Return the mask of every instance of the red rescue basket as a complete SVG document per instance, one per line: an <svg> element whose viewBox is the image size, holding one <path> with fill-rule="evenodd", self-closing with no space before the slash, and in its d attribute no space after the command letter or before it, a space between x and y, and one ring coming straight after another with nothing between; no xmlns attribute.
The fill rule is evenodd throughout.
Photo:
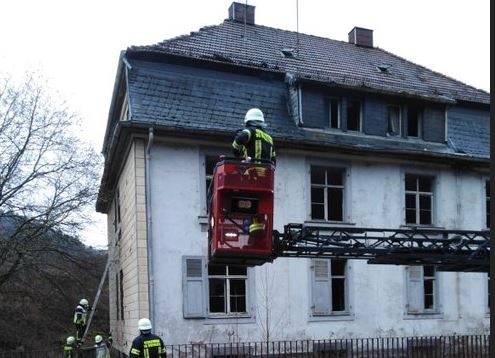
<svg viewBox="0 0 495 358"><path fill-rule="evenodd" d="M209 260L213 263L233 264L251 266L260 265L273 260L272 245L273 216L274 166L271 162L265 161L255 163L221 156L215 168L212 183L209 192L209 228L208 232L209 246Z"/></svg>

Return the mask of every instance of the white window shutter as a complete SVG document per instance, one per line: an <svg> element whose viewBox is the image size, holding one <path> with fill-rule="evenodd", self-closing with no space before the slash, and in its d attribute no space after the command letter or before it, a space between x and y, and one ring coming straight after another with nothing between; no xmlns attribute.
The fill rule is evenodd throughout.
<svg viewBox="0 0 495 358"><path fill-rule="evenodd" d="M406 266L407 276L407 309L408 313L420 313L424 311L424 289L423 270L423 266Z"/></svg>
<svg viewBox="0 0 495 358"><path fill-rule="evenodd" d="M312 304L311 309L313 315L327 315L331 313L331 283L330 260L326 259L314 259L312 263Z"/></svg>
<svg viewBox="0 0 495 358"><path fill-rule="evenodd" d="M203 257L183 257L183 312L184 318L202 318L206 316L205 292L205 270Z"/></svg>

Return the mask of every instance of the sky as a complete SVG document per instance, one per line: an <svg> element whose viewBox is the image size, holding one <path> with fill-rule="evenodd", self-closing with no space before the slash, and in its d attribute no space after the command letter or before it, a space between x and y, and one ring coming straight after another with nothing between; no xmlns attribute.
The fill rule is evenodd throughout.
<svg viewBox="0 0 495 358"><path fill-rule="evenodd" d="M81 119L82 127L81 136L100 153L102 146L120 51L132 45L148 45L198 30L204 26L220 24L227 16L232 0L83 0L1 0L0 5L0 65L3 72L21 74L25 71L36 71L43 75ZM373 30L374 45L408 60L487 92L490 90L490 0L337 0L248 0L246 4L255 6L255 22L261 25L344 41L354 26L362 27ZM81 233L81 238L88 246L106 247L106 215L94 213L94 223ZM245 5L247 0L237 0Z"/></svg>

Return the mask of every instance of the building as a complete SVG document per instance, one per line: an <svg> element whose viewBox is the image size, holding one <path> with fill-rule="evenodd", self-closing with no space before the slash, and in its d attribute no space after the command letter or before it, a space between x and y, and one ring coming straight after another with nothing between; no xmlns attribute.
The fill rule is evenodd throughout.
<svg viewBox="0 0 495 358"><path fill-rule="evenodd" d="M275 180L275 228L281 230L286 223L330 223L334 225L381 228L432 227L451 229L480 230L489 227L489 94L373 46L373 30L354 27L347 43L254 24L255 7L233 2L225 22L150 46L133 46L121 53L103 148L105 166L96 210L108 215L109 252L111 256L110 287L111 328L116 348L127 353L140 317L150 317L158 334L169 344L208 342L308 339L489 333L487 274L479 273L436 272L435 268L371 265L363 261L281 258L257 268L207 266L207 227L206 192L218 154L230 154L233 134L241 126L244 114L250 107L262 108L277 146L277 164Z"/></svg>

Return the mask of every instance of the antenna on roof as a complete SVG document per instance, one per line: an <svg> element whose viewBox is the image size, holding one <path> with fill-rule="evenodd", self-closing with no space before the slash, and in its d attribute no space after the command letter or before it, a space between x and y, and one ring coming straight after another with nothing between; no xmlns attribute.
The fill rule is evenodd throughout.
<svg viewBox="0 0 495 358"><path fill-rule="evenodd" d="M298 12L298 0L296 0L296 34L297 38L296 43L296 56L299 57L299 29Z"/></svg>

